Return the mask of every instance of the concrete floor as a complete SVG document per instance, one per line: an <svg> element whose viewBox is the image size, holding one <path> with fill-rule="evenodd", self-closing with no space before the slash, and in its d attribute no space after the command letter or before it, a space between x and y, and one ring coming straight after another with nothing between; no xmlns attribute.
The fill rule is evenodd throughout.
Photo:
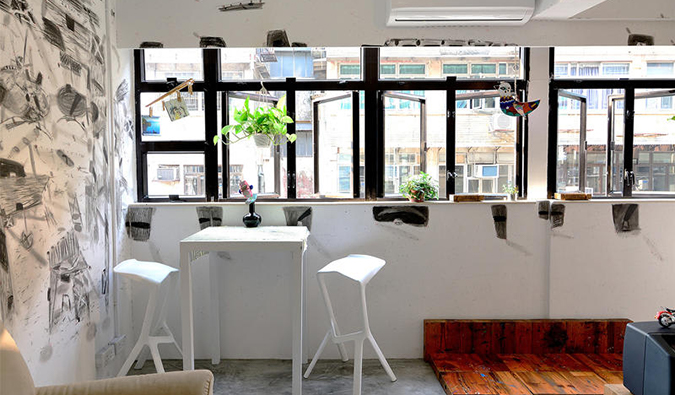
<svg viewBox="0 0 675 395"><path fill-rule="evenodd" d="M287 360L223 360L218 366L211 365L210 361L198 360L195 364L197 369L210 369L215 375L214 395L279 395L291 393L291 362ZM445 395L442 388L429 365L421 359L392 359L388 361L397 378L397 382L391 382L377 360L363 360L362 395ZM343 362L339 360L319 360L309 379L303 379L303 395L321 394L352 395L353 361ZM142 370L131 369L129 375L156 373L152 360L148 360ZM181 370L183 361L175 360L164 360L164 367L167 372Z"/></svg>

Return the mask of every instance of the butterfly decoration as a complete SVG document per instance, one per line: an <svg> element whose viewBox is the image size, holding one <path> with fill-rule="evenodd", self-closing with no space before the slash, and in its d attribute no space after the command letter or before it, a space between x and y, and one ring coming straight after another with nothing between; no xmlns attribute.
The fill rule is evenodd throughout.
<svg viewBox="0 0 675 395"><path fill-rule="evenodd" d="M257 198L257 194L253 193L253 185L249 185L247 181L243 180L239 183L240 188L239 192L247 198L246 203L249 204L254 203Z"/></svg>
<svg viewBox="0 0 675 395"><path fill-rule="evenodd" d="M509 116L516 117L521 116L525 117L539 106L540 100L528 102L522 102L518 101L512 92L510 84L506 82L501 82L498 88L500 99L500 107L503 113Z"/></svg>

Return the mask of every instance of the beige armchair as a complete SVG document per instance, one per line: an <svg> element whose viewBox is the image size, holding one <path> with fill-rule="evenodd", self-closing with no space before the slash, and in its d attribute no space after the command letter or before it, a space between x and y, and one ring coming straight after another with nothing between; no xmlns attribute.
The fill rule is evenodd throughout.
<svg viewBox="0 0 675 395"><path fill-rule="evenodd" d="M7 395L212 395L214 378L211 372L207 370L188 371L125 377L85 382L67 385L40 387L36 388L26 364L9 332L5 329L4 324L0 321L0 395Z"/></svg>

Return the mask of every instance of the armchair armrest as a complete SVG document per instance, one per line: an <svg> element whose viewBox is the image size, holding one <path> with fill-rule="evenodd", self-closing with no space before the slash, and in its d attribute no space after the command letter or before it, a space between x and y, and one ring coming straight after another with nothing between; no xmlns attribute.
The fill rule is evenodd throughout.
<svg viewBox="0 0 675 395"><path fill-rule="evenodd" d="M185 371L156 374L123 377L56 386L37 387L37 395L213 395L213 374L207 370L196 370L194 371Z"/></svg>

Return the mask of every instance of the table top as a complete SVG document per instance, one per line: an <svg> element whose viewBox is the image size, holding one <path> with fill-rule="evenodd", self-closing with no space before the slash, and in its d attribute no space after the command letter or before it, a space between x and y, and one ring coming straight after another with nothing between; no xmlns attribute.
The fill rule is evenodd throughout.
<svg viewBox="0 0 675 395"><path fill-rule="evenodd" d="M300 242L305 243L309 235L309 230L304 226L264 226L252 228L248 228L241 226L221 226L206 228L182 240L181 243L207 243L211 242L218 243L257 243L261 242L282 243L287 243Z"/></svg>

